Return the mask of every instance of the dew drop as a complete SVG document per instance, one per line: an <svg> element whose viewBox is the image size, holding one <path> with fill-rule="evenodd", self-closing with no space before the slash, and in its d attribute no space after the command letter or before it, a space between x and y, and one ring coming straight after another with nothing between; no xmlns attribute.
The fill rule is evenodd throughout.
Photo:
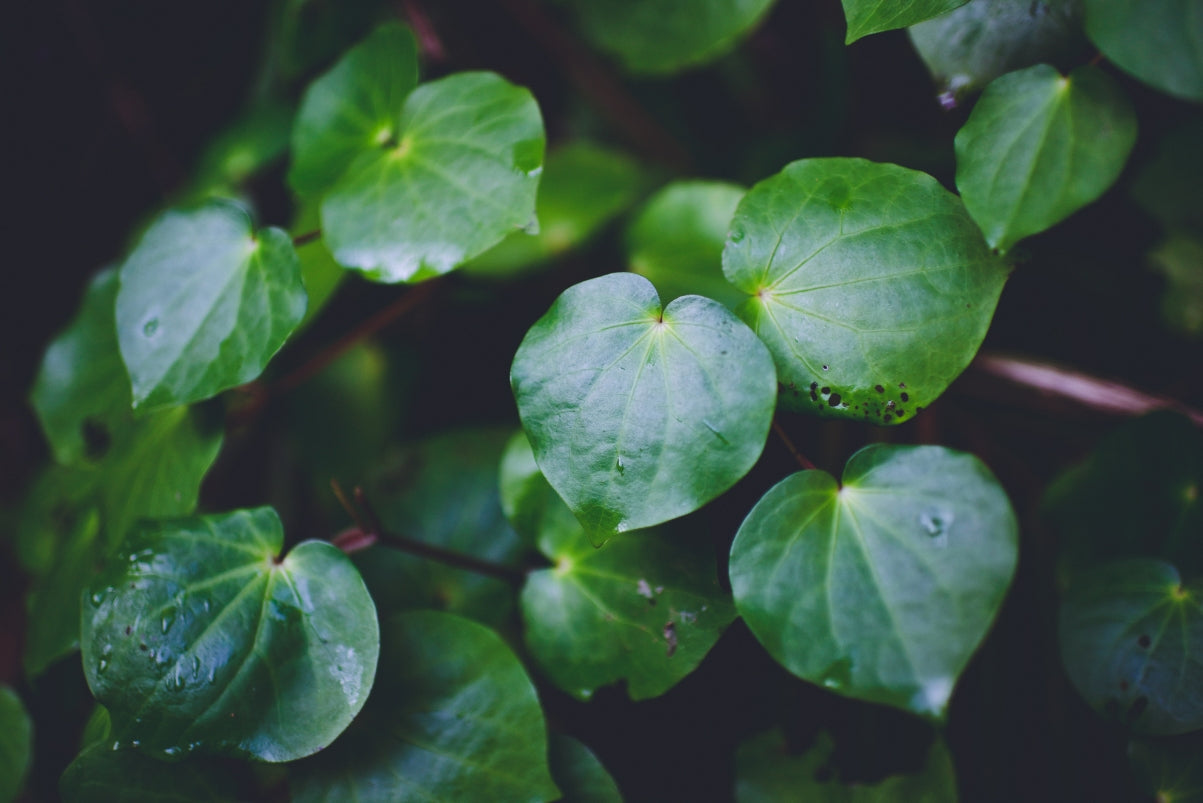
<svg viewBox="0 0 1203 803"><path fill-rule="evenodd" d="M941 510L929 510L921 513L919 517L919 524L935 546L940 547L947 547L948 533L949 529L954 519L954 515L951 511Z"/></svg>
<svg viewBox="0 0 1203 803"><path fill-rule="evenodd" d="M169 607L165 612L161 620L161 630L163 634L167 633L174 623L175 619L175 610Z"/></svg>
<svg viewBox="0 0 1203 803"><path fill-rule="evenodd" d="M105 659L100 659L98 663L97 670L98 674L102 674L108 669L109 661Z"/></svg>
<svg viewBox="0 0 1203 803"><path fill-rule="evenodd" d="M193 665L192 676L194 680L198 678L200 673L201 665L201 661L198 655L194 655L192 661Z"/></svg>
<svg viewBox="0 0 1203 803"><path fill-rule="evenodd" d="M207 677L207 682L211 685L216 682L216 667L211 667Z"/></svg>
<svg viewBox="0 0 1203 803"><path fill-rule="evenodd" d="M616 467L620 474L625 472L625 467L621 457L617 459Z"/></svg>
<svg viewBox="0 0 1203 803"><path fill-rule="evenodd" d="M158 318L150 318L144 325L142 330L145 337L151 338L157 333L159 326L159 322Z"/></svg>
<svg viewBox="0 0 1203 803"><path fill-rule="evenodd" d="M163 752L167 756L172 757L176 757L182 753L182 748L175 746L164 748Z"/></svg>
<svg viewBox="0 0 1203 803"><path fill-rule="evenodd" d="M740 227L735 227L730 234L730 239L732 243L739 243L745 238L745 231Z"/></svg>
<svg viewBox="0 0 1203 803"><path fill-rule="evenodd" d="M829 366L825 364L823 365L822 366L822 370L827 371L825 370L829 370Z"/></svg>

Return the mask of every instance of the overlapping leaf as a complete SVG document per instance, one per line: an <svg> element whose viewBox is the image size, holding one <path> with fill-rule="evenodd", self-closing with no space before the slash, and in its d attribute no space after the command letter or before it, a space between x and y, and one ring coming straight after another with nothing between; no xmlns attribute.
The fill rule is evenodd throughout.
<svg viewBox="0 0 1203 803"><path fill-rule="evenodd" d="M163 757L198 751L246 756L268 761L289 761L312 753L331 743L363 706L373 683L379 644L375 607L361 579L348 559L329 543L306 542L278 560L284 534L278 517L270 507L213 516L162 521L138 531L85 598L82 637L84 669L92 692L112 713L114 739L123 746Z"/></svg>
<svg viewBox="0 0 1203 803"><path fill-rule="evenodd" d="M741 526L731 549L730 574L737 610L766 649L792 673L846 695L942 718L956 681L996 615L1015 568L1017 556L1017 524L1006 495L985 466L972 456L939 447L899 447L873 444L855 454L847 463L842 487L824 471L799 472L783 480L759 501Z"/></svg>
<svg viewBox="0 0 1203 803"><path fill-rule="evenodd" d="M969 0L842 0L847 26L846 43L849 44L869 34L910 26L952 10L965 4Z"/></svg>
<svg viewBox="0 0 1203 803"><path fill-rule="evenodd" d="M749 297L738 312L768 346L776 362L782 404L791 409L878 423L906 421L937 398L974 356L986 332L1009 268L991 253L959 199L926 174L858 159L811 159L791 163L782 172L754 186L739 204L722 258L726 277Z"/></svg>
<svg viewBox="0 0 1203 803"><path fill-rule="evenodd" d="M113 750L109 744L94 744L85 748L67 768L60 779L59 788L64 803L204 803L233 803L238 800L237 790L224 767L215 766L196 759L174 762L159 761L133 750Z"/></svg>
<svg viewBox="0 0 1203 803"><path fill-rule="evenodd" d="M1162 91L1188 100L1203 101L1203 7L1195 0L1084 0L1086 14L1085 21L1087 34L1109 60L1141 80Z"/></svg>
<svg viewBox="0 0 1203 803"><path fill-rule="evenodd" d="M561 791L563 803L622 803L622 797L615 782L594 754L578 740L559 734L549 737L549 759L552 778Z"/></svg>
<svg viewBox="0 0 1203 803"><path fill-rule="evenodd" d="M595 539L649 526L692 512L726 490L752 467L763 449L775 402L775 377L770 356L753 334L720 303L698 296L681 297L664 308L649 281L633 274L611 274L570 287L528 332L518 350L511 371L511 382L522 421L544 475Z"/></svg>

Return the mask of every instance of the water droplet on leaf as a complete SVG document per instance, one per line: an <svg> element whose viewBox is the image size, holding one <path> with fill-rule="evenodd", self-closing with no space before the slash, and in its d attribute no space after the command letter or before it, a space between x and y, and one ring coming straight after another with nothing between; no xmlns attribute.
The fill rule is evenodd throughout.
<svg viewBox="0 0 1203 803"><path fill-rule="evenodd" d="M157 333L159 326L159 320L156 318L150 318L144 325L142 330L145 337L151 338Z"/></svg>

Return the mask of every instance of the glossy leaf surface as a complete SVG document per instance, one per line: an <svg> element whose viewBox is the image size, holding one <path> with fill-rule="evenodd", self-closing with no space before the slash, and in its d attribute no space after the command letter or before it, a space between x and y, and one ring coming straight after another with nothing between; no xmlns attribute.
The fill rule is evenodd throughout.
<svg viewBox="0 0 1203 803"><path fill-rule="evenodd" d="M729 488L751 468L762 451L775 404L775 377L769 353L747 328L720 303L698 296L684 296L664 307L650 282L634 274L611 274L569 287L525 336L512 364L511 381L520 415L544 475L595 539L649 526L692 512Z"/></svg>
<svg viewBox="0 0 1203 803"><path fill-rule="evenodd" d="M773 0L664 0L654 4L633 0L573 0L581 26L588 38L601 49L613 55L630 71L640 73L668 73L708 61L729 50L755 27L773 4Z"/></svg>
<svg viewBox="0 0 1203 803"><path fill-rule="evenodd" d="M683 181L671 184L659 191L645 204L626 231L628 263L632 271L649 279L667 301L688 294L707 296L733 309L745 298L722 274L721 259L729 224L746 189L738 185L718 182Z"/></svg>
<svg viewBox="0 0 1203 803"><path fill-rule="evenodd" d="M228 201L213 201L194 210L166 212L156 219L122 267L116 303L116 326L118 343L131 380L135 408L149 409L198 401L256 378L305 314L306 296L291 238L282 230L270 228L254 232L248 214L240 207Z"/></svg>
<svg viewBox="0 0 1203 803"><path fill-rule="evenodd" d="M1104 564L1075 578L1064 598L1059 621L1062 660L1072 682L1088 703L1102 714L1147 734L1178 734L1203 728L1203 585L1183 582L1176 568L1167 563L1149 559L1135 559Z"/></svg>
<svg viewBox="0 0 1203 803"><path fill-rule="evenodd" d="M288 176L289 184L301 196L315 196L330 188L361 153L398 140L399 115L406 98L417 84L418 74L417 47L412 32L397 23L385 23L349 51L329 70L312 83L304 95L292 133L293 160Z"/></svg>
<svg viewBox="0 0 1203 803"><path fill-rule="evenodd" d="M1203 101L1203 7L1195 0L1084 0L1086 13L1085 22L1087 34L1108 59L1127 72L1161 91L1189 100Z"/></svg>
<svg viewBox="0 0 1203 803"><path fill-rule="evenodd" d="M661 695L696 668L736 615L729 597L718 586L715 566L708 549L699 549L696 540L647 531L616 536L599 548L592 545L582 528L538 471L525 438L520 435L512 443L503 462L502 486L506 509L520 512L518 521L533 525L540 550L556 565L530 573L521 594L526 643L541 669L561 688L579 699L588 699L600 687L625 679L630 697L636 701Z"/></svg>
<svg viewBox="0 0 1203 803"><path fill-rule="evenodd" d="M199 751L245 756L267 761L290 761L329 745L361 708L372 686L379 643L375 608L363 582L346 556L326 542L304 542L278 561L284 529L273 509L263 508L212 516L162 521L135 532L122 552L85 598L82 637L84 671L94 695L112 712L114 739L160 757Z"/></svg>
<svg viewBox="0 0 1203 803"><path fill-rule="evenodd" d="M6 686L0 686L0 800L4 803L14 800L21 790L32 762L33 734L33 724L21 700L13 690Z"/></svg>
<svg viewBox="0 0 1203 803"><path fill-rule="evenodd" d="M842 0L847 26L846 43L850 44L869 34L910 26L945 13L965 4L969 0Z"/></svg>
<svg viewBox="0 0 1203 803"><path fill-rule="evenodd" d="M239 799L225 768L194 759L177 762L160 761L133 750L113 750L109 744L95 744L84 749L67 768L61 777L59 787L64 803L215 803L232 803Z"/></svg>
<svg viewBox="0 0 1203 803"><path fill-rule="evenodd" d="M987 88L956 138L957 183L967 208L982 229L990 246L1006 251L1023 238L1046 230L1097 198L1117 179L1136 140L1137 126L1134 111L1120 88L1098 67L1081 67L1065 78L1049 65L1039 65L996 78Z"/></svg>
<svg viewBox="0 0 1203 803"><path fill-rule="evenodd" d="M842 694L942 718L955 683L998 612L1017 560L1017 523L1005 493L986 467L973 456L939 447L872 445L856 453L846 465L842 487L826 472L808 471L792 474L768 492L745 519L731 548L730 577L738 611L768 652L794 674Z"/></svg>
<svg viewBox="0 0 1203 803"><path fill-rule="evenodd" d="M738 312L768 346L776 362L782 404L791 409L886 424L909 419L939 396L975 355L987 329L1009 268L990 252L960 200L924 173L858 159L811 159L791 163L782 172L755 185L739 204L723 255L724 275L749 297Z"/></svg>
<svg viewBox="0 0 1203 803"><path fill-rule="evenodd" d="M470 800L549 801L560 797L548 770L546 729L535 691L519 660L494 632L478 624L446 613L426 611L398 614L384 621L379 679L366 712L332 747L292 769L291 787L297 803L356 800L366 803L417 800L457 803Z"/></svg>
<svg viewBox="0 0 1203 803"><path fill-rule="evenodd" d="M320 206L325 241L339 264L363 271L368 278L384 282L418 280L442 274L490 248L516 229L532 229L536 223L535 197L543 161L544 135L540 109L530 93L491 73L464 72L422 85L405 99L393 138L386 146L361 153L328 193Z"/></svg>
<svg viewBox="0 0 1203 803"><path fill-rule="evenodd" d="M561 791L563 803L622 803L622 797L615 782L594 754L580 742L570 737L556 734L549 738L549 759L552 778Z"/></svg>

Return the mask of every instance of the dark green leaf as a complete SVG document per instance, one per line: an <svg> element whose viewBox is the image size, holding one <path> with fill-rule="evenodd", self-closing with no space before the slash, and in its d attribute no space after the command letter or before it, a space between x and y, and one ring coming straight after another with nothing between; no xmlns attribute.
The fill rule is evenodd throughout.
<svg viewBox="0 0 1203 803"><path fill-rule="evenodd" d="M330 188L360 154L397 141L399 137L400 113L406 98L416 85L418 77L417 47L412 32L397 23L386 23L345 54L334 67L314 81L305 93L292 133L293 161L287 178L294 190L302 196L315 196Z"/></svg>
<svg viewBox="0 0 1203 803"><path fill-rule="evenodd" d="M0 803L12 801L21 790L32 762L33 724L17 694L7 686L0 686Z"/></svg>
<svg viewBox="0 0 1203 803"><path fill-rule="evenodd" d="M622 803L622 797L614 781L594 754L576 739L562 735L552 735L549 740L549 759L552 778L563 794L562 803Z"/></svg>
<svg viewBox="0 0 1203 803"><path fill-rule="evenodd" d="M1184 234L1172 235L1148 255L1153 268L1165 276L1166 288L1162 297L1162 314L1167 324L1182 334L1196 338L1203 336L1203 238Z"/></svg>
<svg viewBox="0 0 1203 803"><path fill-rule="evenodd" d="M27 599L27 615L23 661L26 674L31 678L38 676L53 662L78 648L80 631L79 601L82 593L89 585L103 556L99 517L95 510L90 510L75 521L70 534L56 551L55 561L47 574L32 584Z"/></svg>
<svg viewBox="0 0 1203 803"><path fill-rule="evenodd" d="M535 198L543 161L544 135L540 110L530 93L491 73L459 73L421 86L407 96L390 145L362 152L326 196L320 208L325 241L339 263L362 271L371 279L387 282L418 280L442 274L491 247L515 230L535 226Z"/></svg>
<svg viewBox="0 0 1203 803"><path fill-rule="evenodd" d="M786 408L888 424L911 418L938 397L972 359L985 334L1008 273L1006 264L992 255L960 200L924 173L858 159L812 159L791 163L780 173L754 186L739 204L722 258L727 279L750 297L738 311L772 351Z"/></svg>
<svg viewBox="0 0 1203 803"><path fill-rule="evenodd" d="M668 73L711 60L731 49L757 25L772 5L773 0L662 0L656 3L648 3L641 0L573 0L584 34L599 48L617 57L627 70L642 73Z"/></svg>
<svg viewBox="0 0 1203 803"><path fill-rule="evenodd" d="M1072 682L1089 704L1104 715L1128 725L1138 732L1159 735L1185 733L1203 726L1203 585L1183 583L1177 569L1167 563L1147 558L1106 563L1075 577L1062 603L1059 625L1062 661Z"/></svg>
<svg viewBox="0 0 1203 803"><path fill-rule="evenodd" d="M1055 63L1081 57L1088 46L1082 28L1082 1L1078 0L972 0L958 9L911 27L909 33L912 42L943 92L942 101L952 104L958 95L982 88L1003 74L1042 63Z"/></svg>
<svg viewBox="0 0 1203 803"><path fill-rule="evenodd" d="M766 649L792 673L845 695L942 718L956 681L996 615L1016 566L1018 526L1006 495L987 468L971 455L933 446L890 446L877 444L858 451L847 463L842 487L824 471L794 473L770 490L751 511L733 542L729 569L737 610Z"/></svg>
<svg viewBox="0 0 1203 803"><path fill-rule="evenodd" d="M248 179L283 157L289 147L289 138L293 123L293 108L280 102L266 101L252 108L232 123L209 145L201 156L190 196L200 199L206 196L227 193L235 190Z"/></svg>
<svg viewBox="0 0 1203 803"><path fill-rule="evenodd" d="M1162 91L1190 100L1203 101L1203 6L1195 0L1085 0L1087 34L1109 60L1141 80Z"/></svg>
<svg viewBox="0 0 1203 803"><path fill-rule="evenodd" d="M236 800L236 791L224 769L195 759L178 762L159 761L132 750L114 750L107 744L95 744L84 749L68 767L60 779L60 792L65 803L211 803L227 803Z"/></svg>
<svg viewBox="0 0 1203 803"><path fill-rule="evenodd" d="M546 729L534 688L517 658L494 632L480 625L449 614L425 611L399 614L387 620L383 629L380 680L372 693L372 703L344 737L317 756L294 767L291 786L296 803L417 800L457 803L464 801L546 801L560 799L548 769Z"/></svg>
<svg viewBox="0 0 1203 803"><path fill-rule="evenodd" d="M720 301L732 309L744 300L744 295L731 285L722 274L722 252L731 219L746 189L737 185L717 182L683 181L673 183L656 193L646 204L626 232L628 263L631 270L649 279L667 300L689 294L702 295Z"/></svg>
<svg viewBox="0 0 1203 803"><path fill-rule="evenodd" d="M938 16L965 4L969 0L842 0L847 25L846 44L850 44L867 35L889 30L907 27Z"/></svg>
<svg viewBox="0 0 1203 803"><path fill-rule="evenodd" d="M242 208L228 201L214 201L190 211L168 211L155 220L122 267L116 303L116 326L118 343L131 380L135 408L150 409L201 400L256 378L305 314L306 300L297 257L288 234L274 227L253 232L250 218Z"/></svg>
<svg viewBox="0 0 1203 803"><path fill-rule="evenodd" d="M1134 111L1120 88L1097 66L1081 67L1065 78L1049 65L1039 65L996 78L987 88L956 138L957 184L967 208L982 229L990 246L1006 251L1022 238L1044 231L1099 197L1118 177L1136 140L1137 125Z"/></svg>
<svg viewBox="0 0 1203 803"><path fill-rule="evenodd" d="M1169 232L1181 232L1199 236L1203 231L1203 195L1197 190L1203 183L1203 149L1198 146L1203 140L1203 114L1196 114L1184 123L1169 131L1157 144L1155 155L1143 168L1132 183L1132 195L1142 208L1161 223Z"/></svg>
<svg viewBox="0 0 1203 803"><path fill-rule="evenodd" d="M305 542L277 560L283 541L282 525L272 508L261 508L213 516L162 521L133 533L121 555L97 582L84 605L82 642L84 670L92 691L113 715L113 736L122 744L159 756L173 756L198 750L251 757L267 761L290 761L328 746L362 707L373 682L379 643L375 608L363 582L344 554L325 542Z"/></svg>
<svg viewBox="0 0 1203 803"><path fill-rule="evenodd" d="M527 646L543 671L562 689L581 699L588 699L598 687L625 680L630 698L638 700L661 695L696 668L736 615L729 597L717 586L717 571L708 548L699 549L695 539L668 536L650 531L618 535L599 548L593 546L578 522L536 468L525 438L512 442L503 465L503 494L510 497L507 507L519 513L519 521L535 526L540 550L554 563L554 568L531 572L521 596Z"/></svg>
<svg viewBox="0 0 1203 803"><path fill-rule="evenodd" d="M96 504L94 499L98 474L85 468L50 465L42 470L32 481L28 490L18 519L16 541L17 556L23 568L36 577L44 576L53 570L61 548L77 531L82 521L91 515Z"/></svg>
<svg viewBox="0 0 1203 803"><path fill-rule="evenodd" d="M647 527L691 512L727 490L753 466L763 449L775 404L775 376L769 354L751 332L720 303L696 295L679 298L664 308L650 282L634 274L610 274L568 288L526 335L514 359L510 377L519 412L544 475L594 538L605 538L618 532Z"/></svg>
<svg viewBox="0 0 1203 803"><path fill-rule="evenodd" d="M1157 803L1203 803L1203 732L1178 737L1154 739L1148 738L1135 741L1130 745L1129 755L1136 774L1146 791L1155 796Z"/></svg>

